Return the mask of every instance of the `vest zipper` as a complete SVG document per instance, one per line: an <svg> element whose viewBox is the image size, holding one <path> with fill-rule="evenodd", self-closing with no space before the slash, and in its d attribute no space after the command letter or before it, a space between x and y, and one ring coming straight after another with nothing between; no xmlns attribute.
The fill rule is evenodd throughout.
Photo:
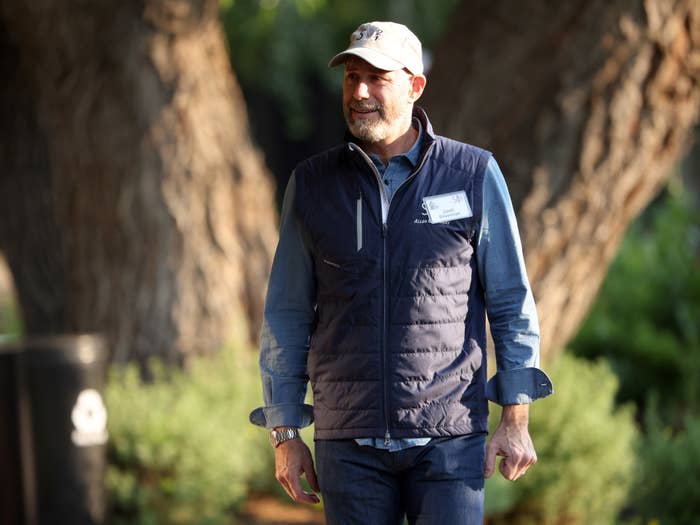
<svg viewBox="0 0 700 525"><path fill-rule="evenodd" d="M383 351L384 382L384 390L385 420L386 430L384 438L384 444L387 449L390 445L391 439L389 428L390 423L389 418L388 372L388 361L387 340L387 249L387 223L383 221L382 228L383 258L383 281L382 285L383 297L382 347Z"/></svg>
<svg viewBox="0 0 700 525"><path fill-rule="evenodd" d="M390 204L397 192L409 182L418 173L425 163L429 152L436 142L432 142L421 158L419 164L409 176L399 185L390 200L387 195L379 173L373 162L361 148L353 143L349 143L350 149L359 152L371 169L375 176L380 192L382 223L382 246L383 272L382 291L383 295L382 342L381 347L382 353L384 410L385 418L385 428L384 443L385 447L389 447L391 442L389 414L388 375L387 328L387 244L388 216ZM361 193L358 198L358 210L361 204Z"/></svg>
<svg viewBox="0 0 700 525"><path fill-rule="evenodd" d="M386 245L387 223L389 200L387 196L385 187L382 183L381 177L375 165L362 149L352 143L349 144L350 149L359 152L371 169L375 176L380 191L382 228L382 259L383 263L382 288L382 334L381 345L382 359L383 395L385 434L384 439L385 446L389 446L391 440L389 414L388 375L388 353L386 348L387 330L387 303L386 298L387 292Z"/></svg>

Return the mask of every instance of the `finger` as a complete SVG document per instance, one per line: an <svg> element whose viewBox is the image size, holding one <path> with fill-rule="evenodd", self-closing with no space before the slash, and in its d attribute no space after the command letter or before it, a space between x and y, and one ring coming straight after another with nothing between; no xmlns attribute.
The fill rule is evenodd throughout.
<svg viewBox="0 0 700 525"><path fill-rule="evenodd" d="M294 500L294 496L287 482L286 478L280 475L276 475L276 478L285 491L292 500Z"/></svg>
<svg viewBox="0 0 700 525"><path fill-rule="evenodd" d="M320 492L320 487L317 480L317 476L312 461L310 461L304 465L304 470L307 481L312 489L316 492Z"/></svg>
<svg viewBox="0 0 700 525"><path fill-rule="evenodd" d="M503 477L510 481L514 481L516 479L520 469L518 469L511 457L506 457L501 460L499 467L499 469Z"/></svg>
<svg viewBox="0 0 700 525"><path fill-rule="evenodd" d="M534 454L530 457L530 461L528 467L528 468L536 463L538 459L536 454Z"/></svg>
<svg viewBox="0 0 700 525"><path fill-rule="evenodd" d="M523 456L522 460L517 463L514 468L517 471L514 476L513 481L514 481L522 477L537 460L536 454L528 454Z"/></svg>
<svg viewBox="0 0 700 525"><path fill-rule="evenodd" d="M309 503L314 504L319 502L319 497L315 494L310 494L304 491L302 488L300 477L296 476L287 480L289 484L290 489L292 492L292 497L295 501L303 503Z"/></svg>
<svg viewBox="0 0 700 525"><path fill-rule="evenodd" d="M533 465L537 462L537 456L534 454L528 456L524 466L521 469L518 475L518 477L522 477L530 468Z"/></svg>
<svg viewBox="0 0 700 525"><path fill-rule="evenodd" d="M485 464L484 469L484 475L487 479L492 476L495 470L495 464L497 453L497 447L493 445L492 440L487 447L486 452Z"/></svg>

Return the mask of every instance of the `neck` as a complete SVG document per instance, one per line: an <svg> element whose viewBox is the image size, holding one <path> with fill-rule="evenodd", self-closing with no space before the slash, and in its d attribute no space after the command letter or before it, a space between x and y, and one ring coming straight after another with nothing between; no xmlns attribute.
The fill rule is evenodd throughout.
<svg viewBox="0 0 700 525"><path fill-rule="evenodd" d="M381 141L370 143L361 143L360 145L365 152L377 155L381 159L382 163L386 165L391 157L408 152L415 143L418 136L418 132L411 124L412 120L410 117L407 123L402 126L397 133Z"/></svg>

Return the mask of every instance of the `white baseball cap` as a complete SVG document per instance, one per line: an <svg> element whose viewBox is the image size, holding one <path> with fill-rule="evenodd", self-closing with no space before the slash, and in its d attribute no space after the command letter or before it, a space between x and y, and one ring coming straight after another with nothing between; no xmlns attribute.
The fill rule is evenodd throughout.
<svg viewBox="0 0 700 525"><path fill-rule="evenodd" d="M383 22L375 21L360 25L350 38L350 44L346 50L334 56L329 63L329 67L336 66L345 62L348 57L352 55L359 57L380 70L391 71L405 68L415 75L423 75L422 48L420 40L404 25L392 22Z"/></svg>

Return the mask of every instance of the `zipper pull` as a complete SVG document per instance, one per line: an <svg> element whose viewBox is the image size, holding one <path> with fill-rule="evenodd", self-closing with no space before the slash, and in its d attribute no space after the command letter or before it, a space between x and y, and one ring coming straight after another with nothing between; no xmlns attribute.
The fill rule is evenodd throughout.
<svg viewBox="0 0 700 525"><path fill-rule="evenodd" d="M387 233L387 225L388 224L384 223L382 225L382 237L385 238Z"/></svg>
<svg viewBox="0 0 700 525"><path fill-rule="evenodd" d="M391 438L388 428L385 434L384 441L384 443L385 447L389 447L391 442Z"/></svg>

